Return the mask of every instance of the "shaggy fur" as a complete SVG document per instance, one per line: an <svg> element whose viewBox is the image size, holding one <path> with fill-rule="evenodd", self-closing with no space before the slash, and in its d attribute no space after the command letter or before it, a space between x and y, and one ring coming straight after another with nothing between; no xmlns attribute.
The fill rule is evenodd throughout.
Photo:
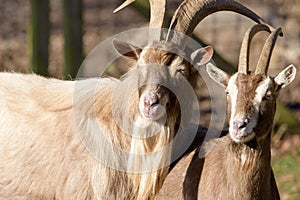
<svg viewBox="0 0 300 200"><path fill-rule="evenodd" d="M131 139L127 134L123 134L113 119L111 109L111 100L112 90L120 81L113 79L91 79L80 81L78 92L82 94L78 96L80 104L76 105L76 112L82 112L82 116L86 116L80 122L74 121L73 94L76 82L69 82L43 78L35 75L26 75L6 73L0 73L0 92L3 96L0 100L1 109L0 150L0 193L1 199L87 199L127 199L147 199L155 194L163 182L156 177L162 175L162 180L166 173L163 169L145 175L131 174L111 169L95 159L86 149L81 140L79 130L89 130L88 124L93 116L94 111L97 115L97 120L112 143L124 150L136 149L141 148L140 152L144 152L143 145L134 144L130 145ZM151 145L151 150L155 149L156 142L163 140L160 138L154 138ZM95 148L94 152L101 152L101 142ZM96 102L87 100L96 94ZM83 88L93 88L98 85L96 92L91 89L87 90ZM167 134L157 134L163 137L171 137ZM97 140L97 135L95 141L89 140L93 146ZM87 131L87 138L91 137Z"/></svg>
<svg viewBox="0 0 300 200"><path fill-rule="evenodd" d="M186 127L189 121L189 115L181 119L180 108L187 111L192 110L191 98L186 87L195 86L197 75L196 70L183 58L175 53L169 52L169 48L174 48L172 44L156 42L142 49L121 41L113 40L114 46L119 53L136 60L136 64L119 80L111 78L98 78L75 81L63 81L52 79L48 79L35 75L26 75L7 73L0 73L0 115L0 197L6 199L54 199L58 200L73 199L109 199L144 200L153 199L162 185L169 170L172 148L169 144L174 137L179 126ZM207 64L213 53L211 46L197 50L191 53L191 61L200 64ZM182 98L179 107L178 96ZM175 96L172 90L177 92Z"/></svg>

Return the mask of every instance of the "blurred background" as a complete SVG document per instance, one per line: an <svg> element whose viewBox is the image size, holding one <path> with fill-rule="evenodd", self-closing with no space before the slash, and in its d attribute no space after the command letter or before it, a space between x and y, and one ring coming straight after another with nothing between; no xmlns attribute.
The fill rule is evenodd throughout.
<svg viewBox="0 0 300 200"><path fill-rule="evenodd" d="M116 34L130 29L148 26L149 6L146 0L139 0L131 6L113 15L113 10L121 4L123 0L12 0L1 0L0 9L0 71L33 72L46 76L62 79L71 79L75 77L78 69L86 55L102 41ZM278 38L271 61L269 74L274 76L289 64L293 64L297 67L298 71L295 81L280 93L278 110L275 120L272 154L273 158L273 166L281 194L283 199L300 199L300 128L299 124L300 116L300 0L238 0L254 11L275 27L282 27L284 34L284 38ZM209 44L213 46L216 52L214 59L218 65L229 72L234 72L237 65L240 46L244 33L253 23L247 18L231 12L218 12L204 19L197 27L194 33L203 44ZM268 33L259 33L255 38L251 47L251 58L250 65L255 66L259 54ZM182 0L167 0L167 13L171 16ZM106 73L119 77L125 69L116 68ZM199 99L205 105L206 98ZM204 125L208 122L209 118L203 121ZM203 92L204 96L209 94Z"/></svg>

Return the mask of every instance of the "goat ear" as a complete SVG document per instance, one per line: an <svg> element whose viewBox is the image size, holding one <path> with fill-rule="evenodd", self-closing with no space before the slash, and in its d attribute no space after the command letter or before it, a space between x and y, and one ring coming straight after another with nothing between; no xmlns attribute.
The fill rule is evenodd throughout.
<svg viewBox="0 0 300 200"><path fill-rule="evenodd" d="M294 79L296 75L296 71L297 71L295 66L294 65L290 65L287 67L276 76L275 79L274 79L276 83L281 87L279 88L283 88L291 83Z"/></svg>
<svg viewBox="0 0 300 200"><path fill-rule="evenodd" d="M211 59L213 55L213 48L210 46L209 46L202 48L198 49L193 52L192 52L191 56L191 60L193 64L198 66L206 64Z"/></svg>
<svg viewBox="0 0 300 200"><path fill-rule="evenodd" d="M138 60L139 57L142 50L141 48L133 45L129 43L124 42L116 39L113 39L112 44L113 42L113 46L117 52L123 56L134 59L134 60Z"/></svg>
<svg viewBox="0 0 300 200"><path fill-rule="evenodd" d="M215 81L221 85L225 87L227 87L228 82L229 78L229 75L225 72L217 67L210 63L209 62L206 66L206 70L209 76Z"/></svg>

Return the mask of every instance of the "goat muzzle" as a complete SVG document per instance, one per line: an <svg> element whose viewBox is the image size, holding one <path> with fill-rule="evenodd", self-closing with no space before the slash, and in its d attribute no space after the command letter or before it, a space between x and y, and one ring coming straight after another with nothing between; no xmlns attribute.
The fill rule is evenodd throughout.
<svg viewBox="0 0 300 200"><path fill-rule="evenodd" d="M230 130L230 135L232 139L236 142L247 142L251 140L255 137L255 134L253 130L254 129L249 126L249 120L246 118L242 118L240 119L236 119L232 122Z"/></svg>
<svg viewBox="0 0 300 200"><path fill-rule="evenodd" d="M166 107L168 103L168 97L157 93L155 91L147 90L147 89L141 94L140 99L139 107L141 115L146 119L153 120L158 120L165 116L166 116Z"/></svg>

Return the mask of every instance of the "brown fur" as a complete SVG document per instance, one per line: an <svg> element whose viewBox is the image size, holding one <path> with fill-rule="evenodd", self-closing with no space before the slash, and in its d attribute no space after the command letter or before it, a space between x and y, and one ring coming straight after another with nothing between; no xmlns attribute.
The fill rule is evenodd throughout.
<svg viewBox="0 0 300 200"><path fill-rule="evenodd" d="M272 123L275 113L276 104L275 101L278 95L276 85L273 80L269 86L269 90L271 94L267 99L262 101L259 110L259 115L257 124L255 128L256 137L251 141L244 143L237 143L232 140L229 135L219 138L204 145L208 155L200 162L195 160L199 159L195 155L190 165L189 169L195 168L195 162L202 170L197 197L189 188L185 186L184 194L186 199L201 199L246 199L250 200L271 199L280 199L274 176L270 163L271 155L270 150ZM255 95L255 90L261 81L266 78L259 75L247 75L239 74L236 80L236 84L238 88L238 98L237 106L240 106L239 112L246 113L252 112L252 102ZM193 175L187 173L186 181L190 178L195 182ZM228 107L231 108L230 94L229 96Z"/></svg>
<svg viewBox="0 0 300 200"><path fill-rule="evenodd" d="M242 112L251 113L252 111L252 106L253 100L255 96L255 90L263 78L261 74L256 74L246 75L241 73L237 75L236 84L238 88L238 92L237 97L239 100L238 102L237 100L236 108L237 112Z"/></svg>
<svg viewBox="0 0 300 200"><path fill-rule="evenodd" d="M270 140L268 135L268 139L259 141L252 141L247 144L237 144L233 142L228 135L216 140L214 144L210 144L213 149L209 152L204 161L204 165L200 182L198 195L199 199L254 199L279 199L278 191L271 168L270 161ZM245 156L246 160L242 165L242 157Z"/></svg>

